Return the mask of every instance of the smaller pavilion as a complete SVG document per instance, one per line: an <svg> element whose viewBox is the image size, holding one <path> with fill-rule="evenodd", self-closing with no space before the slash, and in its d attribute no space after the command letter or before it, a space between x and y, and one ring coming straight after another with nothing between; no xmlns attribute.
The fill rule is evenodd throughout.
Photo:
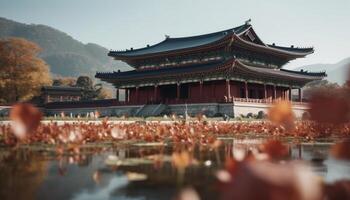
<svg viewBox="0 0 350 200"><path fill-rule="evenodd" d="M82 96L82 88L78 87L58 86L45 86L41 88L41 98L43 99L44 103L57 102L76 101L80 101L80 100Z"/></svg>

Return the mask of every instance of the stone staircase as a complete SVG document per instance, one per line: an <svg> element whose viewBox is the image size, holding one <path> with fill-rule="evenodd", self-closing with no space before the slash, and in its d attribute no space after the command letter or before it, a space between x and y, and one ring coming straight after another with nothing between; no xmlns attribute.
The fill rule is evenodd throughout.
<svg viewBox="0 0 350 200"><path fill-rule="evenodd" d="M163 104L144 104L135 114L135 116L140 117L157 116L161 114L167 107L167 105Z"/></svg>
<svg viewBox="0 0 350 200"><path fill-rule="evenodd" d="M153 114L152 112L151 116L157 116L161 115L163 111L164 111L169 107L165 104L160 104L153 110Z"/></svg>

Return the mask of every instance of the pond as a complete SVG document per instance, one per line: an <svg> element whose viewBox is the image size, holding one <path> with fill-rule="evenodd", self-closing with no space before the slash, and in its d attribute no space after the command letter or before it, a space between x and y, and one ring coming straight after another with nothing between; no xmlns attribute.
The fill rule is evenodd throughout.
<svg viewBox="0 0 350 200"><path fill-rule="evenodd" d="M189 187L194 188L202 199L218 199L218 182L215 175L218 170L224 168L225 158L238 152L244 152L255 150L261 143L263 139L243 139L223 138L223 144L217 148L212 148L200 146L170 145L164 145L156 143L144 144L93 145L78 149L69 152L59 153L55 149L35 148L18 148L14 150L2 148L0 158L0 199L105 199L137 200L152 199L174 199L181 189ZM330 183L339 180L350 179L350 163L333 159L329 154L330 143L307 143L295 144L291 142L286 144L288 148L288 156L283 160L302 160L309 165L314 173L322 177L325 181ZM193 162L185 170L182 177L171 161L173 152L178 152L182 150L190 150Z"/></svg>

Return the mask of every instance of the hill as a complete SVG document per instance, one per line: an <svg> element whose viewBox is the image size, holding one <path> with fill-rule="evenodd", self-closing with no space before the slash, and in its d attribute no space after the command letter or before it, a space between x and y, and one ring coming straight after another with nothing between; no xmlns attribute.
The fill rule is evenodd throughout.
<svg viewBox="0 0 350 200"><path fill-rule="evenodd" d="M105 48L96 44L91 43L85 44L73 38L67 34L51 27L43 25L27 24L21 23L3 18L0 17L0 38L9 37L20 37L36 43L43 49L40 56L43 59L50 65L51 74L58 76L75 76L84 75L93 76L98 71L115 71L119 69L123 71L131 68L126 64L119 61L115 61L111 58L107 56L108 50Z"/></svg>
<svg viewBox="0 0 350 200"><path fill-rule="evenodd" d="M316 71L314 72L321 71L326 71L327 75L327 77L326 79L331 82L337 83L341 85L345 83L346 80L349 73L348 71L350 68L350 57L348 57L336 63L332 64L316 64L304 66L294 69L297 70L301 70L301 69L309 71Z"/></svg>

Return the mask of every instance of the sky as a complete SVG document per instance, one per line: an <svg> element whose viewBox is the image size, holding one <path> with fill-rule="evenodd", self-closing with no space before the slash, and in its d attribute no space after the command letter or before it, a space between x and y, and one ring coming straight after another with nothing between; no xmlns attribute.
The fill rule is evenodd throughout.
<svg viewBox="0 0 350 200"><path fill-rule="evenodd" d="M0 16L24 23L43 24L53 27L70 35L74 38L85 43L96 43L109 49L118 50L129 48L139 48L154 44L164 40L165 36L178 37L189 36L219 31L241 25L248 19L252 20L251 24L261 39L266 43L273 43L277 45L305 47L314 46L315 53L305 58L299 59L287 64L286 68L293 68L315 63L335 63L350 56L350 0L220 0L80 0L0 0Z"/></svg>

